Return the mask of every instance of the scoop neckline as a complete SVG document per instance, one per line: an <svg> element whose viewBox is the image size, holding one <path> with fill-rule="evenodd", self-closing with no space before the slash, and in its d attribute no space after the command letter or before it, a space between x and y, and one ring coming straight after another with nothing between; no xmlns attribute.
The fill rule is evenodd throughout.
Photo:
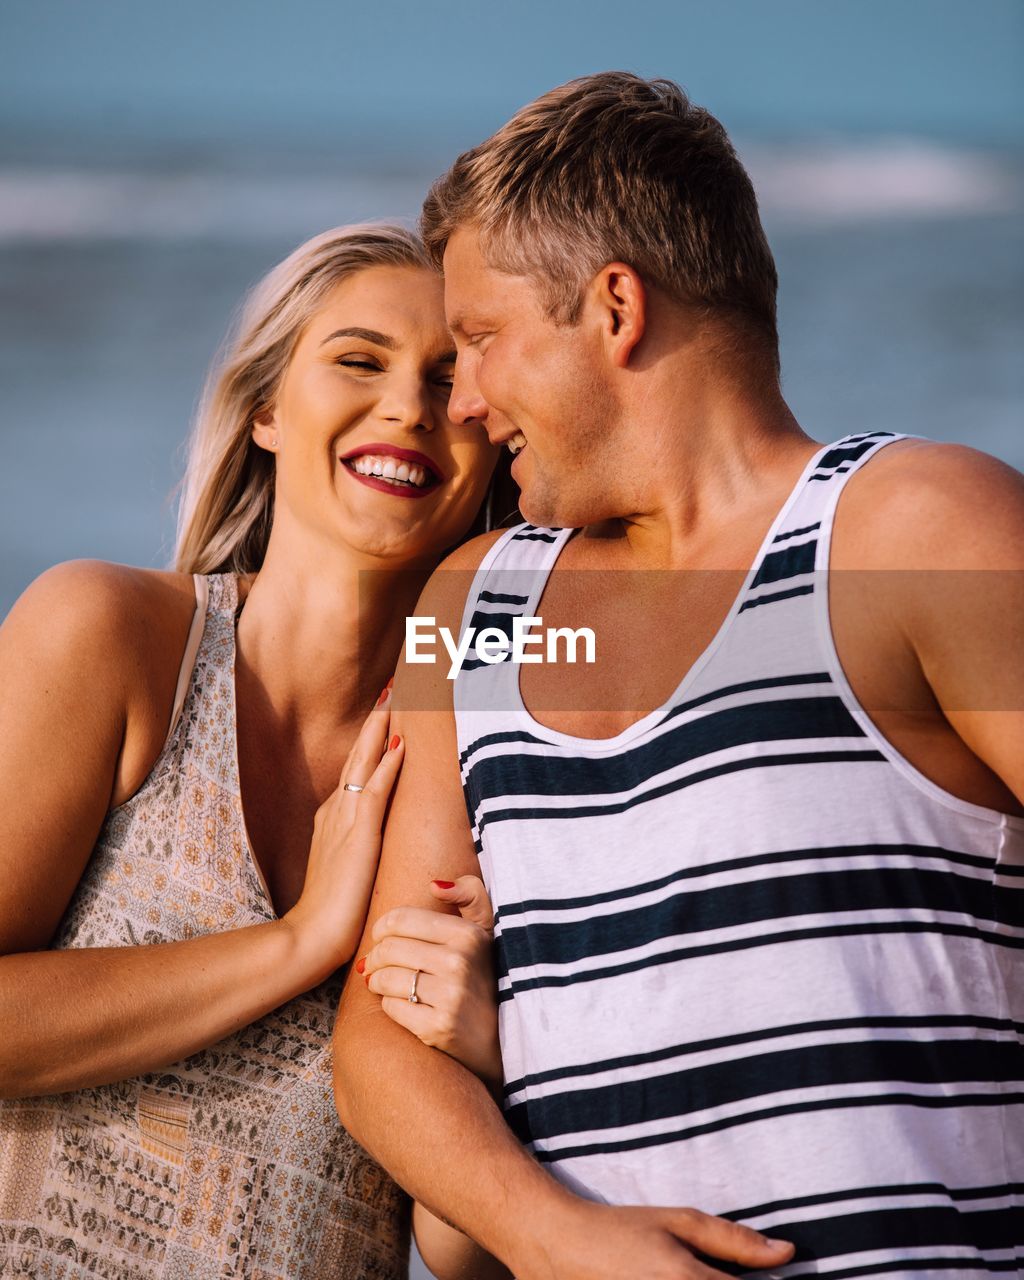
<svg viewBox="0 0 1024 1280"><path fill-rule="evenodd" d="M562 732L542 724L527 708L521 691L519 667L513 667L512 687L515 713L531 734L555 745L570 746L590 753L601 754L615 751L639 737L662 721L667 713L680 701L721 646L764 558L775 536L784 523L808 479L833 444L823 444L808 460L762 540L751 564L727 612L709 643L685 673L668 697L658 706L612 737L587 738ZM538 589L532 587L525 614L540 616L539 607L548 582L563 549L577 529L561 530L543 566L546 571Z"/></svg>

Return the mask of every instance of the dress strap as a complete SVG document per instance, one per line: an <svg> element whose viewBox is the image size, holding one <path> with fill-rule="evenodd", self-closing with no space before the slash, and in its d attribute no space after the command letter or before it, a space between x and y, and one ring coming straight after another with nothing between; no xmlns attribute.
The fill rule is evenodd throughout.
<svg viewBox="0 0 1024 1280"><path fill-rule="evenodd" d="M209 582L206 576L199 574L193 574L196 605L186 643L177 681L172 711L167 736L163 747L164 751L169 744L179 721L189 689L193 671L204 633L209 600Z"/></svg>

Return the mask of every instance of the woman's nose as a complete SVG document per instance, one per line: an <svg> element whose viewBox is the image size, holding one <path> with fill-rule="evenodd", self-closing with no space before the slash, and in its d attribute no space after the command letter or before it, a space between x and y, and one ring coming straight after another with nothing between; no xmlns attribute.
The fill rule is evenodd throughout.
<svg viewBox="0 0 1024 1280"><path fill-rule="evenodd" d="M382 420L394 423L410 430L421 429L432 430L436 424L436 405L432 403L429 384L423 379L411 379L398 384L392 384L378 406L378 413Z"/></svg>

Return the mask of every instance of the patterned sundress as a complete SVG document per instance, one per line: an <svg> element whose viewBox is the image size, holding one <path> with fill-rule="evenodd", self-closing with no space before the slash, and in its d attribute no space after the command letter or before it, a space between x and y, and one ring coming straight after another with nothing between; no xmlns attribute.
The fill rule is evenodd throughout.
<svg viewBox="0 0 1024 1280"><path fill-rule="evenodd" d="M343 975L338 975L202 1052L158 1071L93 1089L0 1103L0 1277L24 1276L49 1280L224 1280L398 1280L408 1274L408 1201L397 1186L340 1125L332 1101L331 1036ZM181 709L165 746L140 791L108 816L89 864L54 938L52 948L131 946L180 940L274 920L274 910L246 837L240 797L234 683L237 579L230 574L196 578L198 609L179 688Z"/></svg>

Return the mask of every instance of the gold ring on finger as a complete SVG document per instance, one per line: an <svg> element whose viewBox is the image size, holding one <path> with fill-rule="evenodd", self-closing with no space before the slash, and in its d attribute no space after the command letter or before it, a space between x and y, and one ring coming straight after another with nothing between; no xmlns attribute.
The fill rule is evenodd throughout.
<svg viewBox="0 0 1024 1280"><path fill-rule="evenodd" d="M416 970L413 976L408 1001L414 1004L419 1003L420 999L417 993L418 980L421 970Z"/></svg>
<svg viewBox="0 0 1024 1280"><path fill-rule="evenodd" d="M347 792L359 793L364 790L364 786L359 784L349 783L347 781L344 785L343 790Z"/></svg>

